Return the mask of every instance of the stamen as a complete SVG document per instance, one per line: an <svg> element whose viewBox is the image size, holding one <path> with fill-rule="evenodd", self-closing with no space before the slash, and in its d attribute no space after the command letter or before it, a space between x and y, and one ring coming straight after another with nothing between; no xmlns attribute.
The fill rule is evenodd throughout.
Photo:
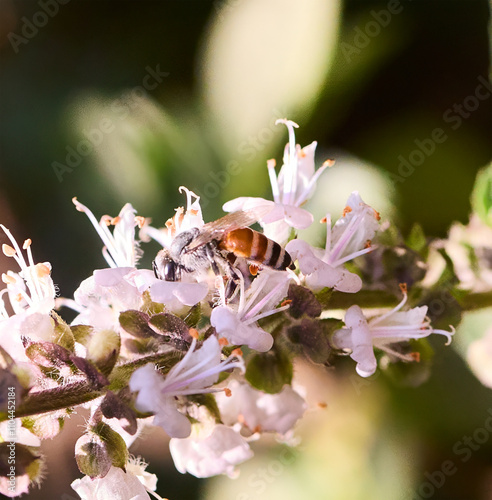
<svg viewBox="0 0 492 500"><path fill-rule="evenodd" d="M111 225L115 226L121 221L121 217L119 216L117 216L111 219Z"/></svg>
<svg viewBox="0 0 492 500"><path fill-rule="evenodd" d="M407 295L406 291L401 290L403 291L403 298L399 304L388 312L384 314L379 317L373 318L368 322L369 325L372 329L372 326L382 321L387 318L395 312L399 311L407 301Z"/></svg>
<svg viewBox="0 0 492 500"><path fill-rule="evenodd" d="M218 341L220 346L224 347L228 345L229 345L229 341L224 337L222 337L218 339Z"/></svg>
<svg viewBox="0 0 492 500"><path fill-rule="evenodd" d="M350 206L346 206L343 211L342 213L342 217L345 217L348 213L352 212L352 208Z"/></svg>
<svg viewBox="0 0 492 500"><path fill-rule="evenodd" d="M32 242L33 241L29 238L24 241L22 249L23 248L25 250L29 247L31 246Z"/></svg>
<svg viewBox="0 0 492 500"><path fill-rule="evenodd" d="M276 162L273 158L269 160L267 160L267 164L268 172L272 189L273 198L275 203L281 203L279 190L278 181L275 171Z"/></svg>
<svg viewBox="0 0 492 500"><path fill-rule="evenodd" d="M194 339L198 340L199 338L199 332L194 328L190 328L189 331L190 336Z"/></svg>
<svg viewBox="0 0 492 500"><path fill-rule="evenodd" d="M256 276L258 273L259 267L258 265L250 264L249 267L250 274L253 276Z"/></svg>
<svg viewBox="0 0 492 500"><path fill-rule="evenodd" d="M225 387L227 388L224 388L224 393L226 397L230 397L232 396L232 392L229 388Z"/></svg>
<svg viewBox="0 0 492 500"><path fill-rule="evenodd" d="M322 167L328 167L330 168L335 165L336 161L335 159L328 159L323 162Z"/></svg>

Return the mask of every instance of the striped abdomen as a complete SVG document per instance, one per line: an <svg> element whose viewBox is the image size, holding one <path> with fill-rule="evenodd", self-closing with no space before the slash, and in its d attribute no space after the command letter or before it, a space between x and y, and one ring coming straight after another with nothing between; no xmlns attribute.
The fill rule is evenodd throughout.
<svg viewBox="0 0 492 500"><path fill-rule="evenodd" d="M282 246L260 233L249 228L243 228L231 231L225 235L219 243L219 248L232 253L239 257L243 257L249 261L262 265L268 266L274 269L283 270L289 268L294 269L292 259Z"/></svg>

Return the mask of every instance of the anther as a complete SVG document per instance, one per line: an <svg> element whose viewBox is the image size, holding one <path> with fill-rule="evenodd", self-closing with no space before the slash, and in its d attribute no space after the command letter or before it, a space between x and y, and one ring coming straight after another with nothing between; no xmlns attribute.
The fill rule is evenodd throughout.
<svg viewBox="0 0 492 500"><path fill-rule="evenodd" d="M14 284L16 283L16 279L15 278L4 273L2 273L1 280L6 284Z"/></svg>
<svg viewBox="0 0 492 500"><path fill-rule="evenodd" d="M226 397L230 397L232 396L232 392L229 388L225 387L227 388L224 388L224 392Z"/></svg>
<svg viewBox="0 0 492 500"><path fill-rule="evenodd" d="M190 328L189 331L190 336L195 339L198 340L199 336L199 332L194 328Z"/></svg>
<svg viewBox="0 0 492 500"><path fill-rule="evenodd" d="M335 160L333 159L328 159L323 162L322 167L328 166L326 167L331 167L335 164Z"/></svg>
<svg viewBox="0 0 492 500"><path fill-rule="evenodd" d="M22 249L23 248L25 250L31 246L32 242L33 241L29 238L24 241Z"/></svg>
<svg viewBox="0 0 492 500"><path fill-rule="evenodd" d="M11 257L15 255L16 254L16 250L14 248L7 244L3 244L2 246L2 250L5 256Z"/></svg>
<svg viewBox="0 0 492 500"><path fill-rule="evenodd" d="M402 292L403 293L407 293L407 284L405 283L401 283L400 282L399 287Z"/></svg>
<svg viewBox="0 0 492 500"><path fill-rule="evenodd" d="M342 217L345 217L348 213L352 212L352 208L350 206L346 206L343 211L342 213Z"/></svg>

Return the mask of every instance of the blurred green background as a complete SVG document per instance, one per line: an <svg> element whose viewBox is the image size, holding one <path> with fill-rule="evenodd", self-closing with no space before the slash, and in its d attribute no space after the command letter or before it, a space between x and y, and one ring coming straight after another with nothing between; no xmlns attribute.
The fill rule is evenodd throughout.
<svg viewBox="0 0 492 500"><path fill-rule="evenodd" d="M20 240L31 236L35 258L53 263L53 277L63 296L71 296L80 281L104 264L97 235L70 201L74 195L98 215L115 215L127 200L159 227L183 201L176 188L183 184L202 196L205 221L219 217L223 201L242 195L271 196L265 161L274 156L280 165L286 130L273 125L275 118L288 117L300 124L296 140L302 145L318 140L317 162L336 157L338 165L325 173L311 205L316 215L340 211L349 192L358 188L364 199L406 231L417 220L429 235L444 236L452 220L468 221L470 195L476 172L491 160L492 104L490 87L483 100L471 99L490 73L490 6L486 0L393 0L384 2L347 0L83 1L0 1L0 218ZM283 464L281 448L257 446L257 461L244 465L240 480L196 480L173 471L163 434L158 434L159 445L148 439L135 450L151 461L150 470L160 476L158 492L172 499L246 500L250 498L369 499L492 499L492 438L488 437L464 463L452 448L483 425L492 406L492 394L473 377L457 353L439 344L432 378L419 389L398 388L381 377L361 389L354 381L352 364L326 376L319 390L329 409L308 417L301 454ZM58 460L76 477L73 446L83 420L69 422L68 443L47 443L45 450L51 467L42 490L31 498L70 498L69 482ZM458 468L439 486L424 486L446 460L453 460ZM149 246L142 264L148 266L158 247ZM309 368L298 367L299 375L309 383ZM259 487L257 470L271 471ZM441 143L429 143L438 128Z"/></svg>

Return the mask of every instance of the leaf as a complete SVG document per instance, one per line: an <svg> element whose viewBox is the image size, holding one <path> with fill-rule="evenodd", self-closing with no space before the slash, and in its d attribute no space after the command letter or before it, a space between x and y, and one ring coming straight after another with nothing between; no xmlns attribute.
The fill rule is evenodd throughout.
<svg viewBox="0 0 492 500"><path fill-rule="evenodd" d="M200 303L198 303L190 308L190 310L181 318L184 320L188 327L192 328L196 328L202 316L201 315L201 307Z"/></svg>
<svg viewBox="0 0 492 500"><path fill-rule="evenodd" d="M290 341L301 346L305 355L313 362L322 364L327 362L331 352L327 336L324 330L322 323L319 321L307 318L304 318L301 322L290 327L287 331L287 335Z"/></svg>
<svg viewBox="0 0 492 500"><path fill-rule="evenodd" d="M471 197L471 202L473 210L485 224L492 226L492 164L489 164L486 168L482 169L477 175L474 188Z"/></svg>
<svg viewBox="0 0 492 500"><path fill-rule="evenodd" d="M50 314L54 324L55 343L69 350L69 351L74 352L74 344L75 340L69 325L54 311L52 310Z"/></svg>
<svg viewBox="0 0 492 500"><path fill-rule="evenodd" d="M189 400L200 406L204 406L215 420L216 423L222 423L220 411L217 404L215 397L209 393L203 394L197 394L188 396L188 400Z"/></svg>
<svg viewBox="0 0 492 500"><path fill-rule="evenodd" d="M77 342L85 346L92 334L94 330L93 326L85 325L74 325L70 327L75 340Z"/></svg>
<svg viewBox="0 0 492 500"><path fill-rule="evenodd" d="M284 385L292 383L293 367L290 357L284 350L274 346L273 349L265 353L257 353L249 362L246 369L245 377L252 386L258 389L271 394L275 394L281 391Z"/></svg>
<svg viewBox="0 0 492 500"><path fill-rule="evenodd" d="M138 338L144 338L155 337L155 331L148 325L150 318L148 314L135 310L126 310L128 311L121 312L119 316L119 322L121 327L128 333Z"/></svg>
<svg viewBox="0 0 492 500"><path fill-rule="evenodd" d="M408 236L406 240L406 243L409 248L417 252L422 253L427 247L427 240L424 233L422 226L418 223L414 223Z"/></svg>
<svg viewBox="0 0 492 500"><path fill-rule="evenodd" d="M157 333L161 336L162 341L170 344L181 350L186 350L191 342L191 338L188 325L179 317L169 313L160 313L151 317L149 321L149 326Z"/></svg>
<svg viewBox="0 0 492 500"><path fill-rule="evenodd" d="M120 397L119 395L115 395L112 391L108 391L103 400L100 407L103 414L106 418L116 418L119 420L122 427L125 431L132 435L136 433L138 428L135 413Z"/></svg>
<svg viewBox="0 0 492 500"><path fill-rule="evenodd" d="M288 310L289 314L296 319L300 318L305 315L315 318L321 314L322 310L321 305L311 290L305 287L294 284L290 284L288 292L288 299L292 301Z"/></svg>

